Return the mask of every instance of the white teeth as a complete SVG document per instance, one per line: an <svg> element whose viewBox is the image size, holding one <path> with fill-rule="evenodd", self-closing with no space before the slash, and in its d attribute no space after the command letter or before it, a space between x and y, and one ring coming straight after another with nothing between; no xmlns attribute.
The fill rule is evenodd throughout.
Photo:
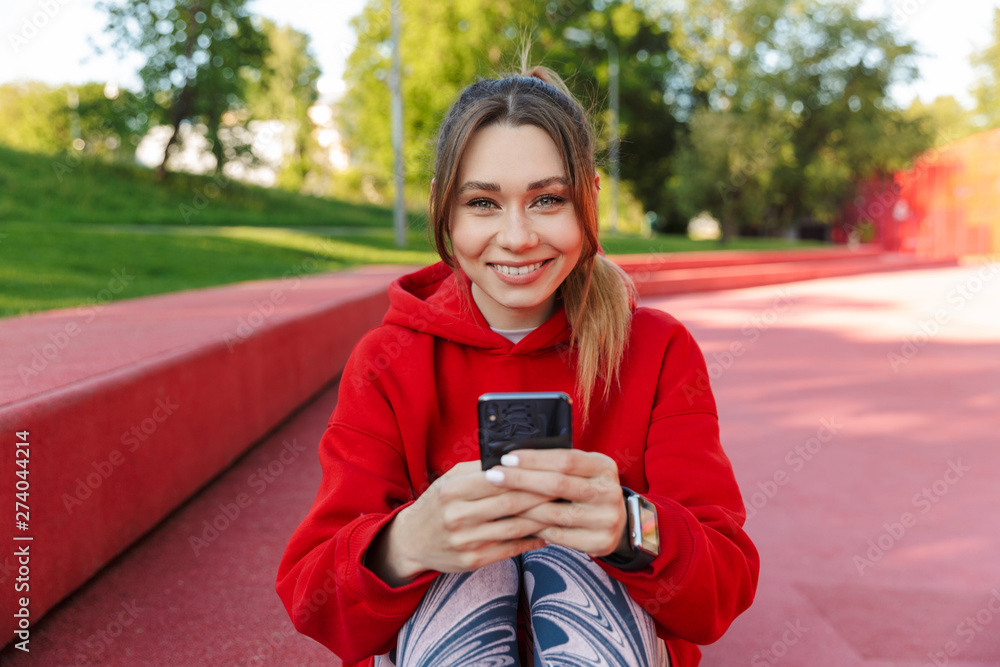
<svg viewBox="0 0 1000 667"><path fill-rule="evenodd" d="M532 272L540 268L546 261L542 261L530 265L519 267L515 267L498 264L491 265L498 271L507 275L524 275Z"/></svg>

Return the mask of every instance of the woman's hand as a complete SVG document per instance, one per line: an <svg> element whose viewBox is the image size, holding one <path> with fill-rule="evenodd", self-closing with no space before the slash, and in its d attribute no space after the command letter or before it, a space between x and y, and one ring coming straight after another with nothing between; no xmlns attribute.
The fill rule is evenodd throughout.
<svg viewBox="0 0 1000 667"><path fill-rule="evenodd" d="M546 542L535 534L546 526L526 513L557 497L543 495L530 490L506 489L488 482L479 461L458 464L437 480L411 505L403 510L379 533L366 554L365 565L393 587L403 585L425 571L456 572L471 571L543 546Z"/></svg>
<svg viewBox="0 0 1000 667"><path fill-rule="evenodd" d="M520 518L533 520L545 526L534 533L548 542L579 550L596 557L609 555L621 546L625 532L626 516L616 461L603 454L570 449L535 450L523 449L502 457L501 464L486 473L488 479L499 488L515 491L536 493L548 498L561 499L566 502L553 501L535 505L521 513Z"/></svg>

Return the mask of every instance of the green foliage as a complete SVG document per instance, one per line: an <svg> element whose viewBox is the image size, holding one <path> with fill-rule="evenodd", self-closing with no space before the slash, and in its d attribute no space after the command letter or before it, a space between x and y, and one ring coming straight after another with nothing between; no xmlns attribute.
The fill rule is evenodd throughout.
<svg viewBox="0 0 1000 667"><path fill-rule="evenodd" d="M769 0L749 4L730 0L688 3L676 19L680 27L675 43L690 91L679 98L678 111L691 114L677 159L680 166L668 186L687 214L703 207L721 220L726 238L737 227L777 232L801 220L833 221L861 181L905 167L912 157L930 145L931 137L926 127L911 123L886 95L892 82L911 80L915 73L911 63L913 44L902 42L891 32L887 19L862 19L857 16L857 1L821 3L805 0Z"/></svg>
<svg viewBox="0 0 1000 667"><path fill-rule="evenodd" d="M267 48L267 39L258 20L252 18L247 5L249 0L207 0L193 4L182 0L104 0L97 5L108 14L107 30L113 37L116 48L125 53L138 53L146 58L139 71L148 116L173 125L174 133L164 159L165 164L180 124L185 120L204 124L219 169L228 160L247 150L247 146L234 140L224 147L220 134L224 121L231 127L238 117L226 114L244 109L249 82L259 78Z"/></svg>
<svg viewBox="0 0 1000 667"><path fill-rule="evenodd" d="M97 83L89 83L78 86L67 85L55 87L36 82L25 82L0 85L0 144L21 150L50 155L71 149L75 138L83 148L72 148L86 155L120 159L131 159L136 144L148 128L148 118L142 114L140 101L133 93Z"/></svg>
<svg viewBox="0 0 1000 667"><path fill-rule="evenodd" d="M70 123L79 123L79 136L83 143L82 151L86 155L121 160L132 160L137 145L150 127L149 118L144 111L144 102L132 92L115 86L97 83L87 83L75 89L76 109L71 107L64 113L70 117Z"/></svg>
<svg viewBox="0 0 1000 667"><path fill-rule="evenodd" d="M247 107L253 118L265 120L279 119L290 127L295 149L279 175L278 186L297 192L303 187L307 174L323 168L323 164L317 155L319 149L312 133L312 124L307 111L318 100L317 81L320 75L320 67L310 49L308 36L288 26L278 26L264 18L261 25L268 44L259 76L250 80L246 92Z"/></svg>
<svg viewBox="0 0 1000 667"><path fill-rule="evenodd" d="M677 67L668 56L671 52L671 35L653 16L630 2L607 2L601 11L592 10L588 3L565 0L546 5L546 12L535 33L536 53L545 54L544 60L566 80L578 98L589 104L599 123L602 164L607 169L611 121L610 70L616 54L619 67L619 130L621 137L620 174L647 211L654 211L662 221L672 218L675 210L663 183L674 167L673 159L679 123L671 113L672 87Z"/></svg>
<svg viewBox="0 0 1000 667"><path fill-rule="evenodd" d="M434 136L443 115L461 89L479 76L487 76L513 55L521 25L531 25L534 15L526 11L534 6L533 0L409 1L405 4L405 18L401 48L405 65L403 81L404 111L404 153L408 180L425 191L430 178ZM390 107L389 77L391 68L390 0L370 0L361 14L351 22L358 36L357 46L348 58L345 76L347 92L341 104L341 120L346 147L362 171L373 178L373 186L385 196L391 188L393 159L388 111Z"/></svg>
<svg viewBox="0 0 1000 667"><path fill-rule="evenodd" d="M917 97L905 113L908 122L921 126L921 131L928 135L933 137L933 147L940 147L982 130L974 124L974 114L964 107L952 96L941 96L926 105Z"/></svg>
<svg viewBox="0 0 1000 667"><path fill-rule="evenodd" d="M991 129L1000 126L1000 8L995 8L993 18L993 31L992 42L972 55L972 63L979 73L980 77L973 92L977 103L976 111L977 115L976 123L980 129Z"/></svg>
<svg viewBox="0 0 1000 667"><path fill-rule="evenodd" d="M68 148L71 140L69 123L65 111L67 107L67 92L38 82L20 82L0 85L0 144L26 151L49 154Z"/></svg>
<svg viewBox="0 0 1000 667"><path fill-rule="evenodd" d="M591 11L589 3L569 0L544 4L531 0L492 2L488 0L409 0L405 3L402 48L405 69L403 82L406 168L410 184L419 185L422 199L429 179L438 125L459 92L477 78L494 76L521 69L516 57L523 41L531 33L535 56L563 76L583 104L590 107L599 127L602 155L607 155L609 132L609 47L619 54L622 141L621 174L647 210L669 211L661 179L669 169L676 125L664 100L667 76L673 67L664 55L670 46L667 33L630 2L612 1L601 11ZM346 78L348 90L341 106L345 140L353 158L381 193L389 190L393 156L386 112L390 103L388 80L391 62L389 0L372 0L352 23L358 35L358 44L348 60ZM564 36L568 28L588 37L585 43L568 43Z"/></svg>
<svg viewBox="0 0 1000 667"><path fill-rule="evenodd" d="M737 226L748 227L747 221L763 222L768 220L773 208L779 208L788 201L775 182L779 170L791 168L795 161L794 150L790 143L790 128L780 123L778 112L768 109L766 117L734 112L719 112L703 108L695 111L689 120L686 137L676 156L676 169L669 185L681 213L689 219L704 211L710 211L720 222L725 242L735 235ZM765 232L779 231L765 228Z"/></svg>
<svg viewBox="0 0 1000 667"><path fill-rule="evenodd" d="M738 229L777 234L801 219L832 221L854 193L855 183L900 168L932 142L929 123L912 123L887 97L889 86L915 77L912 46L891 32L888 19L860 19L856 0L758 0L676 0L671 3L573 0L542 3L529 0L406 0L403 38L406 162L411 181L428 178L436 128L458 91L477 77L494 74L517 53L517 38L530 30L538 58L561 74L598 120L603 155L608 148L610 56L617 51L620 68L621 174L647 211L655 211L663 228L675 228L703 209L722 220L728 237ZM387 118L390 54L388 0L371 0L354 23L359 41L348 62L348 91L343 104L343 130L352 155L380 191L388 190L392 156Z"/></svg>

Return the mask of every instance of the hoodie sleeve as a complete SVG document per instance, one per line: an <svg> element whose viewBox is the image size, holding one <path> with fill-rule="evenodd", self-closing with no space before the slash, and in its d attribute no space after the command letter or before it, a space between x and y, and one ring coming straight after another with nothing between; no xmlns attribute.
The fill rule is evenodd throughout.
<svg viewBox="0 0 1000 667"><path fill-rule="evenodd" d="M746 514L730 462L721 447L717 414L704 358L696 342L685 328L674 320L659 370L644 452L646 488L632 488L657 505L660 555L643 571L625 572L602 562L606 571L626 585L633 598L658 622L660 637L705 645L718 640L737 616L752 604L759 572L759 554L742 528Z"/></svg>
<svg viewBox="0 0 1000 667"><path fill-rule="evenodd" d="M413 500L394 412L379 384L378 369L367 369L364 361L371 358L376 336L369 334L354 350L341 378L337 406L318 449L324 478L310 512L291 537L279 567L276 589L298 631L319 641L348 663L361 661L394 647L398 630L415 611L436 574L426 573L404 587L392 588L364 566L364 555L376 534Z"/></svg>

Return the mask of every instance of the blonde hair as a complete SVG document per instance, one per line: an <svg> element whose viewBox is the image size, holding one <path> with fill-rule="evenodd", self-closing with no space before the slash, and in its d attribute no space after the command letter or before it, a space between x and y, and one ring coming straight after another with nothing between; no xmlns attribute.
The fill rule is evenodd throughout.
<svg viewBox="0 0 1000 667"><path fill-rule="evenodd" d="M458 170L462 156L472 136L483 127L502 124L514 127L531 124L545 131L559 149L570 186L570 194L583 234L582 252L578 262L557 291L572 329L571 344L576 351L576 385L584 424L588 421L590 404L599 380L603 382L602 401L609 398L613 387L617 388L629 334L635 298L635 287L623 270L599 253L597 204L591 190L595 173L594 136L587 114L557 74L548 68L538 66L528 69L526 61L522 61L522 73L478 81L464 90L443 121L438 137L434 175L435 179L428 205L428 222L438 254L447 265L458 271L458 264L451 249L450 224Z"/></svg>

